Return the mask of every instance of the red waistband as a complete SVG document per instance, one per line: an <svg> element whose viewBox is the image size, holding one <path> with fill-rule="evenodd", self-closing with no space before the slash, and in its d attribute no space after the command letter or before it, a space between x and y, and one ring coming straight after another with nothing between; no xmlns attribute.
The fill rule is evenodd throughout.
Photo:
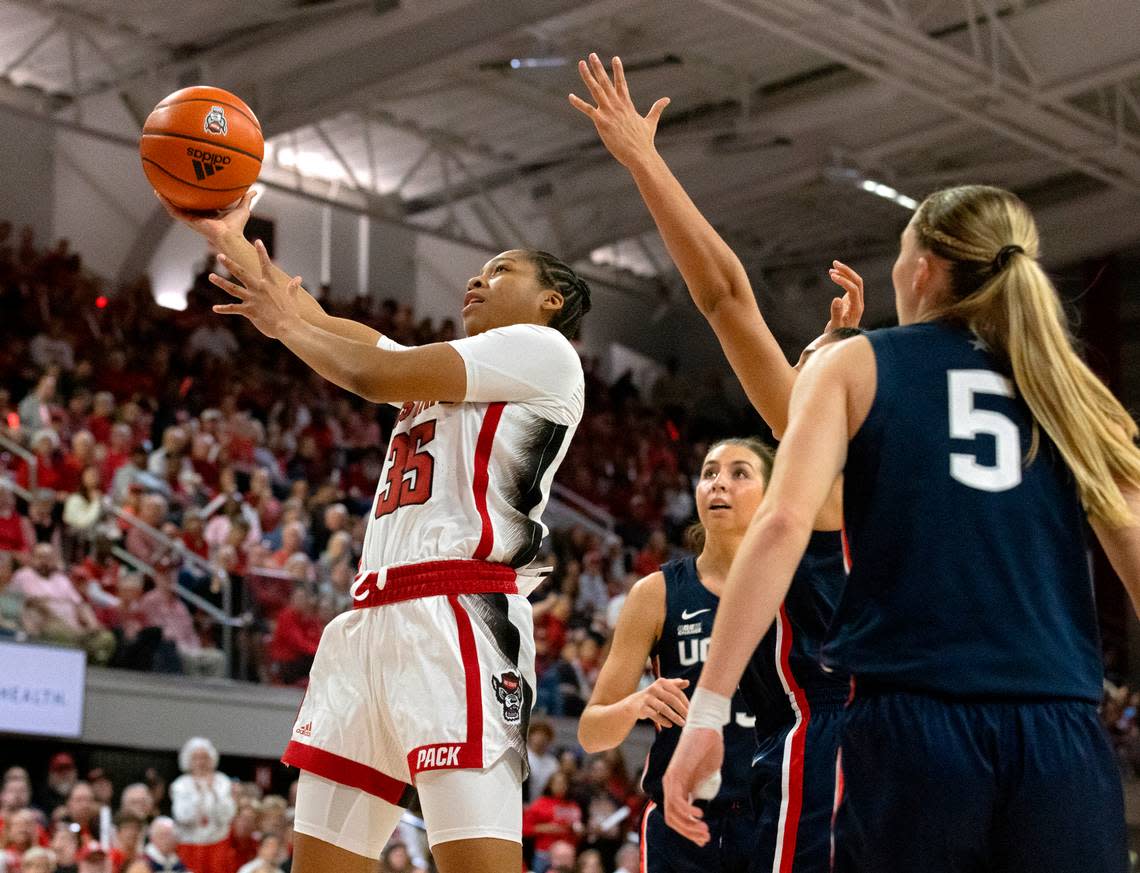
<svg viewBox="0 0 1140 873"><path fill-rule="evenodd" d="M405 565L367 572L357 576L350 589L354 609L365 608L433 596L492 593L517 594L516 571L507 565L474 560L448 560Z"/></svg>

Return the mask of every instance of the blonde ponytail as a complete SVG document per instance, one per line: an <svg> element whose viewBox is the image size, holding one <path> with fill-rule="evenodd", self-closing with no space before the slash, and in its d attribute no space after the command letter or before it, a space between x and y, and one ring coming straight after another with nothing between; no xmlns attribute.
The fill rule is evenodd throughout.
<svg viewBox="0 0 1140 873"><path fill-rule="evenodd" d="M914 225L919 244L951 262L952 300L928 316L963 323L1010 364L1017 387L1033 415L1035 426L1026 464L1033 462L1039 448L1039 425L1057 447L1076 480L1081 499L1090 517L1115 527L1136 524L1121 491L1121 484L1140 489L1140 450L1135 443L1138 425L1075 351L1067 319L1054 286L1037 262L1038 238L1035 224L1026 204L1010 192L985 186L964 186L934 193L917 210Z"/></svg>

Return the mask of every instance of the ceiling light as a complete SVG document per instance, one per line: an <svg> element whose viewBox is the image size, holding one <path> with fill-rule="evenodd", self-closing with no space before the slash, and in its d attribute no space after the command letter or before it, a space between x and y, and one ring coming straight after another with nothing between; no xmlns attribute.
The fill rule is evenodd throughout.
<svg viewBox="0 0 1140 873"><path fill-rule="evenodd" d="M915 199L901 192L889 185L870 179L864 178L860 172L856 170L845 169L827 174L833 178L853 182L860 188L867 192L891 201L909 210L915 210L919 204Z"/></svg>

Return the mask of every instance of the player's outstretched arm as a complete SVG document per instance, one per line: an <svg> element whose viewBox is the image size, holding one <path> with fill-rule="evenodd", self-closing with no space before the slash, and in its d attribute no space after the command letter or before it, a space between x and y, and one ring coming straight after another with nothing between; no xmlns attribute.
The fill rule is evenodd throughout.
<svg viewBox="0 0 1140 873"><path fill-rule="evenodd" d="M255 248L244 236L243 232L249 217L254 194L249 190L237 204L212 218L180 209L156 191L157 197L171 216L200 234L216 249L233 263L253 272L258 268L258 258ZM297 304L301 316L313 324L344 338L375 345L381 334L369 326L351 320L328 315L318 301L299 285ZM275 278L287 283L290 277L276 265L271 265Z"/></svg>
<svg viewBox="0 0 1140 873"><path fill-rule="evenodd" d="M1111 527L1093 519L1092 526L1115 571L1121 579L1132 602L1135 613L1140 617L1140 490L1133 487L1122 486L1122 492L1133 516L1134 523L1126 527Z"/></svg>
<svg viewBox="0 0 1140 873"><path fill-rule="evenodd" d="M663 574L658 572L639 580L633 587L621 611L609 653L602 668L589 702L579 720L578 740L586 752L593 753L616 747L626 738L638 720L646 718L662 729L683 726L688 709L688 700L684 693L688 680L659 678L651 686L639 691L638 686L650 653L661 632L665 610L665 584Z"/></svg>
<svg viewBox="0 0 1140 873"><path fill-rule="evenodd" d="M241 284L237 284L216 274L209 275L211 282L235 298L238 302L213 306L218 314L245 316L262 333L281 342L320 375L337 385L373 402L388 402L414 400L459 402L465 399L467 387L466 367L459 353L446 342L398 350L380 349L372 343L356 341L317 326L303 316L304 298L299 278L289 279L282 271L274 270L263 244L259 240L255 245L256 265L253 271L223 255L219 259Z"/></svg>
<svg viewBox="0 0 1140 873"><path fill-rule="evenodd" d="M613 81L595 53L579 64L579 72L594 101L593 105L571 94L570 103L592 120L606 148L630 172L697 307L708 320L751 403L778 434L786 428L789 400L796 375L760 313L748 276L738 257L701 213L657 151L654 142L657 125L670 98L659 98L643 118L632 103L620 58L612 59ZM862 281L850 268L835 261L829 275L846 293L832 302L830 328L857 325L862 312Z"/></svg>

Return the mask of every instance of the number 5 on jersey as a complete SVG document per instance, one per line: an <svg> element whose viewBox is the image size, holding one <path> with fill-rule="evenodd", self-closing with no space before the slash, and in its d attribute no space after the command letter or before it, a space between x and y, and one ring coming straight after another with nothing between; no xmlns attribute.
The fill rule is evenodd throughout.
<svg viewBox="0 0 1140 873"><path fill-rule="evenodd" d="M404 506L425 504L432 495L434 467L434 457L424 448L434 439L437 421L431 420L415 426L405 433L395 434L391 441L385 488L377 500L375 518L381 518Z"/></svg>
<svg viewBox="0 0 1140 873"><path fill-rule="evenodd" d="M1022 481L1020 433L1015 422L1000 412L977 408L975 401L976 395L993 395L1012 398L1016 396L1013 382L998 373L986 370L950 370L948 375L950 438L962 440L974 440L982 436L992 438L994 446L994 465L982 465L972 452L951 452L950 457L950 474L953 479L971 488L991 492L1002 492L1016 487Z"/></svg>

